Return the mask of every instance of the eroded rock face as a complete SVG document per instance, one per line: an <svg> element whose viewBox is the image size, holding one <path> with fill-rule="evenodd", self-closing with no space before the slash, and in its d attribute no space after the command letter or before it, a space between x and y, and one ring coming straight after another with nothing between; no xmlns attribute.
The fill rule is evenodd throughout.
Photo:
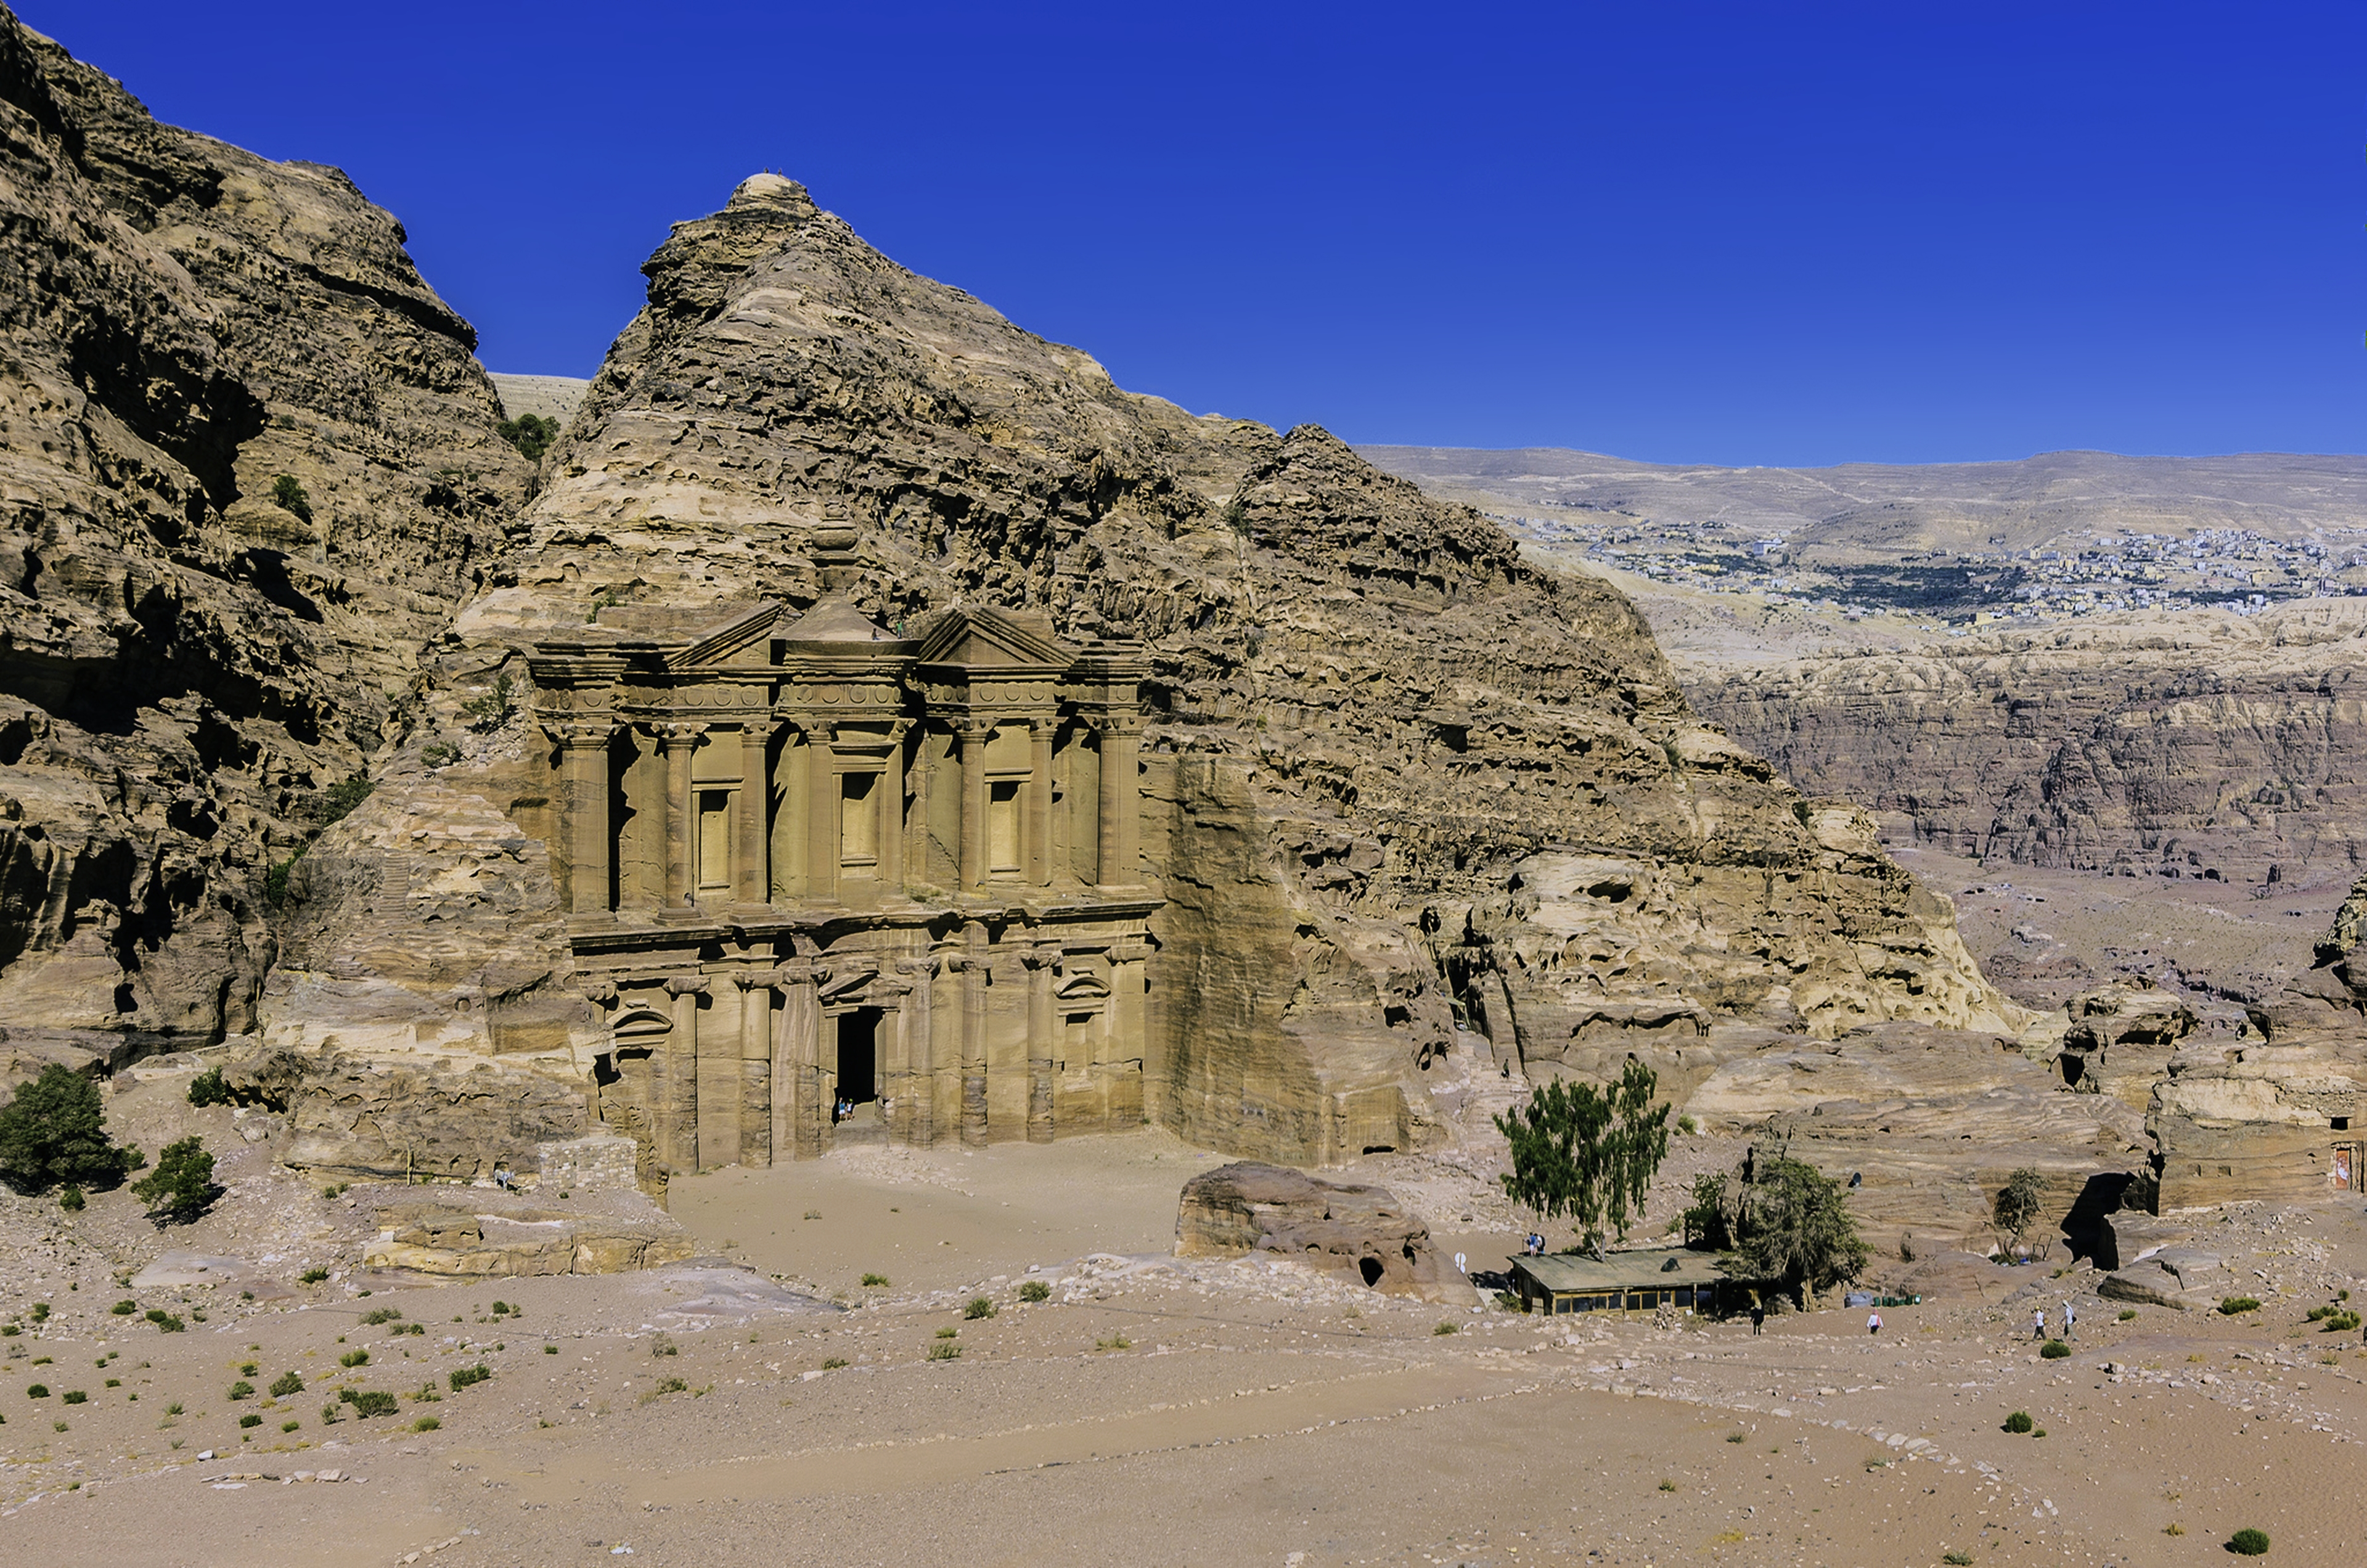
<svg viewBox="0 0 2367 1568"><path fill-rule="evenodd" d="M1063 637L1128 636L1149 645L1143 861L1164 895L1150 997L1160 1116L1188 1138L1305 1163L1446 1140L1421 1074L1465 1019L1482 1023L1506 1067L1589 1071L1601 1053L1658 1046L1740 1017L1824 1033L1891 1018L2010 1029L2020 1016L1984 983L1955 937L1950 909L1883 857L1863 816L1807 802L1690 711L1634 609L1612 589L1527 567L1509 536L1467 509L1432 502L1311 426L1282 434L1122 392L1088 356L1025 333L968 296L897 267L786 179L758 176L719 214L681 226L648 265L650 300L590 389L518 546L457 624L471 646L489 651L583 622L601 603L680 608L755 598L817 600L816 530L852 525L857 540L856 607L889 628L965 599L1045 613Z"/></svg>
<svg viewBox="0 0 2367 1568"><path fill-rule="evenodd" d="M277 1154L284 1163L332 1179L492 1181L498 1168L520 1174L540 1168L540 1145L582 1138L591 1130L583 1091L542 1075L466 1056L407 1055L260 1047L235 1055L223 1066L225 1080L242 1101L264 1104L287 1114L288 1132Z"/></svg>
<svg viewBox="0 0 2367 1568"><path fill-rule="evenodd" d="M377 1212L381 1235L365 1247L362 1265L434 1274L485 1278L617 1273L660 1267L696 1256L697 1244L672 1218L637 1191L604 1193L596 1201L554 1203L513 1198L505 1194L473 1192L464 1200L431 1198L386 1205Z"/></svg>
<svg viewBox="0 0 2367 1568"><path fill-rule="evenodd" d="M1187 1258L1224 1258L1265 1253L1352 1280L1385 1293L1438 1301L1452 1300L1471 1288L1433 1249L1427 1226L1385 1188L1321 1180L1297 1170L1245 1161L1201 1173L1185 1183L1179 1201L1176 1254Z"/></svg>
<svg viewBox="0 0 2367 1568"><path fill-rule="evenodd" d="M265 879L326 813L325 793L403 729L420 647L440 628L528 490L533 469L493 432L500 404L471 354L475 334L416 274L398 223L331 167L272 162L153 120L121 87L0 11L0 1017L113 1033L142 1049L205 1043L247 1029L276 948ZM302 502L274 501L280 475L301 486Z"/></svg>
<svg viewBox="0 0 2367 1568"><path fill-rule="evenodd" d="M2197 1020L2191 1009L2177 994L2149 987L2114 984L2086 992L2066 1003L2067 1027L2060 1049L2059 1065L2066 1083L2084 1093L2110 1094L2141 1113L2150 1105L2154 1086L2167 1075L2179 1044L2194 1032Z"/></svg>
<svg viewBox="0 0 2367 1568"><path fill-rule="evenodd" d="M1691 684L1699 706L1803 787L1908 818L1917 837L1961 855L2055 866L2260 884L2360 863L2367 844L2367 601L2310 601L2261 615L1993 633L1902 653L1854 652L1789 660L1765 667L1693 671Z"/></svg>

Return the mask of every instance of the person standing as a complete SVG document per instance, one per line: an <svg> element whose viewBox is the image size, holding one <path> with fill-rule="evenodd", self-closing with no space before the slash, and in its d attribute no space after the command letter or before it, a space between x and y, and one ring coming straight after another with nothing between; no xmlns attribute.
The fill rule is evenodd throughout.
<svg viewBox="0 0 2367 1568"><path fill-rule="evenodd" d="M2033 1339L2043 1340L2046 1337L2045 1324L2045 1314L2043 1308L2034 1308L2033 1323Z"/></svg>
<svg viewBox="0 0 2367 1568"><path fill-rule="evenodd" d="M2075 1337L2076 1314L2073 1303L2067 1300L2062 1303L2063 1338L2067 1342Z"/></svg>
<svg viewBox="0 0 2367 1568"><path fill-rule="evenodd" d="M1883 1325L1883 1321L1879 1312L1875 1311L1870 1314L1867 1323L1867 1328L1870 1335L1878 1337Z"/></svg>
<svg viewBox="0 0 2367 1568"><path fill-rule="evenodd" d="M1750 1315L1753 1335L1758 1336L1762 1333L1765 1315L1765 1308L1763 1303L1754 1297L1750 1309Z"/></svg>

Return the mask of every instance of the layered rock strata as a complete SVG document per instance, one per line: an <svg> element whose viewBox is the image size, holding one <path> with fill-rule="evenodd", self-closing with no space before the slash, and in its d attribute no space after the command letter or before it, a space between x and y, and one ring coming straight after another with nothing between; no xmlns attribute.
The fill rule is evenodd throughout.
<svg viewBox="0 0 2367 1568"><path fill-rule="evenodd" d="M1700 660L1683 671L1697 706L1804 787L1906 818L1916 838L1967 857L2140 875L2269 884L2330 873L2350 876L2367 854L2367 604L2356 599L2297 603L2248 619L2214 614L1981 635L1905 651L1805 656L1753 667Z"/></svg>
<svg viewBox="0 0 2367 1568"><path fill-rule="evenodd" d="M115 1035L142 1049L211 1041L249 1027L275 948L269 875L336 807L330 794L406 728L420 651L497 550L533 471L494 432L500 404L472 354L474 333L417 275L397 222L332 167L270 161L154 120L118 85L0 12L0 1018Z"/></svg>

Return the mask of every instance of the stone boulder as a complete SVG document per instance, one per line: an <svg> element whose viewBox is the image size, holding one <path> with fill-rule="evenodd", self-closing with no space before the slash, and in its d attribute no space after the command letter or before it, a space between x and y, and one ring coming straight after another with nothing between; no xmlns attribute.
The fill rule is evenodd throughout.
<svg viewBox="0 0 2367 1568"><path fill-rule="evenodd" d="M1187 1258L1225 1258L1263 1252L1391 1293L1444 1303L1470 1288L1434 1250L1427 1226L1384 1187L1324 1181L1296 1169L1242 1161L1199 1174L1184 1185L1179 1206L1176 1255Z"/></svg>
<svg viewBox="0 0 2367 1568"><path fill-rule="evenodd" d="M2182 1247L2167 1247L2135 1263L2110 1274L2098 1285L2098 1293L2106 1300L2165 1306L2180 1310L2214 1309L2229 1292L2232 1279L2218 1256Z"/></svg>
<svg viewBox="0 0 2367 1568"><path fill-rule="evenodd" d="M595 1202L537 1203L496 1191L471 1190L460 1194L387 1205L379 1210L379 1235L365 1246L362 1266L440 1275L487 1278L617 1273L652 1268L691 1258L700 1249L678 1224L637 1191L607 1192Z"/></svg>

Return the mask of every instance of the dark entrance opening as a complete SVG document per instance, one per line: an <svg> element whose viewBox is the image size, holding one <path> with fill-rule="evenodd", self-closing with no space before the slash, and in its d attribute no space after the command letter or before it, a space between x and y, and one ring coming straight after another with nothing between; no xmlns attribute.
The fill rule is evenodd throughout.
<svg viewBox="0 0 2367 1568"><path fill-rule="evenodd" d="M1359 1269L1366 1287L1378 1287L1384 1275L1384 1267L1377 1258L1368 1257L1360 1260Z"/></svg>
<svg viewBox="0 0 2367 1568"><path fill-rule="evenodd" d="M843 1099L858 1105L875 1101L878 1096L878 1030L884 1013L878 1008L862 1008L840 1016L838 1029L838 1093Z"/></svg>

